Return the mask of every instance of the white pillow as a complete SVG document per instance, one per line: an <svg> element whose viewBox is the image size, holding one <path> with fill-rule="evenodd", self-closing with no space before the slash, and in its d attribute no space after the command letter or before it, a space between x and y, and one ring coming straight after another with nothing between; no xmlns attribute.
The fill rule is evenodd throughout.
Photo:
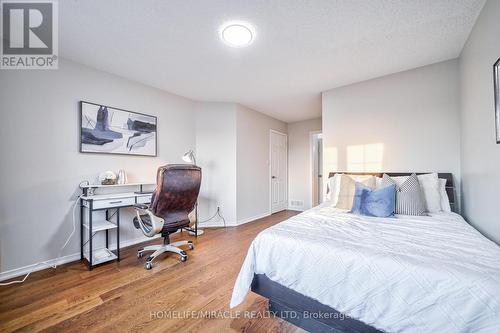
<svg viewBox="0 0 500 333"><path fill-rule="evenodd" d="M409 177L410 176L394 176L396 177L390 176L390 178L391 178L395 181L397 186L401 186Z"/></svg>
<svg viewBox="0 0 500 333"><path fill-rule="evenodd" d="M449 198L446 191L446 184L447 180L445 179L439 179L440 190L441 206L441 210L445 212L451 212L451 206L450 208Z"/></svg>
<svg viewBox="0 0 500 333"><path fill-rule="evenodd" d="M435 213L442 210L440 187L439 181L437 173L431 173L427 174L423 174L417 176L423 196L425 202L426 210L431 213ZM399 186L407 180L409 176L399 176L395 177L391 177L396 183Z"/></svg>
<svg viewBox="0 0 500 333"><path fill-rule="evenodd" d="M328 178L328 192L325 197L325 201L331 201L332 206L337 206L340 190L340 186L342 173L337 173L333 177ZM371 180L374 177L370 175L349 175L353 180L359 182L363 182L369 179L368 183L373 187Z"/></svg>
<svg viewBox="0 0 500 333"><path fill-rule="evenodd" d="M370 175L361 175L363 176L343 174L341 178L340 185L340 190L337 202L335 206L337 208L351 210L355 193L355 183L360 182L367 186L371 188L375 188L375 177Z"/></svg>
<svg viewBox="0 0 500 333"><path fill-rule="evenodd" d="M441 200L440 185L437 173L431 173L427 174L419 175L417 176L423 195L426 206L427 212L433 213L440 212L442 209Z"/></svg>
<svg viewBox="0 0 500 333"><path fill-rule="evenodd" d="M340 185L341 175L343 174L337 173L334 176L329 178L328 181L328 192L326 195L326 201L331 201L331 203L334 207L337 203L340 190Z"/></svg>
<svg viewBox="0 0 500 333"><path fill-rule="evenodd" d="M417 175L427 212L434 213L441 211L442 207L441 202L441 196L439 186L439 181L437 173L431 173L427 174ZM396 177L391 177L396 183L399 186L407 180L409 176L398 176Z"/></svg>
<svg viewBox="0 0 500 333"><path fill-rule="evenodd" d="M346 174L357 182L363 182L367 180L369 180L369 183L371 187L375 186L374 183L372 184L375 180L374 179L375 177L371 175L358 175Z"/></svg>

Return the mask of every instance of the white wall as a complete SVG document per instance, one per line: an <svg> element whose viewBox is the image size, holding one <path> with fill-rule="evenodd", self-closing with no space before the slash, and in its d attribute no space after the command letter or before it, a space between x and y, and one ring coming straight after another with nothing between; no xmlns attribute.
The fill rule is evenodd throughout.
<svg viewBox="0 0 500 333"><path fill-rule="evenodd" d="M59 70L0 71L0 90L2 129L0 133L1 170L0 179L0 271L3 272L44 260L75 254L79 257L79 228L67 248L60 254L59 250L72 229L72 205L79 192L78 184L83 180L94 180L101 171L126 169L130 181L154 181L157 168L165 163L179 163L184 152L195 145L194 102L165 92L67 61L61 60ZM158 116L158 157L140 157L79 153L79 105L79 100L85 100ZM125 243L139 238L144 239L141 232L132 226L132 209L126 209L122 218L121 229L121 240Z"/></svg>
<svg viewBox="0 0 500 333"><path fill-rule="evenodd" d="M270 213L269 170L269 150L270 130L273 129L287 134L287 125L283 122L258 112L239 105L236 106L237 138L237 213L238 224L244 223L269 214Z"/></svg>
<svg viewBox="0 0 500 333"><path fill-rule="evenodd" d="M226 220L226 225L236 225L237 220L236 209L236 143L236 105L232 103L205 103L199 102L196 107L196 144L197 164L202 167L202 182L199 199L199 217L200 221L206 220L214 214L218 206L221 208L221 213ZM205 223L201 223L200 226L223 226L223 221L219 219L214 219Z"/></svg>
<svg viewBox="0 0 500 333"><path fill-rule="evenodd" d="M500 144L496 144L495 137L494 99L492 65L500 56L500 0L489 0L485 5L465 45L460 58L461 104L461 117L462 151L461 160L463 212L467 220L488 237L500 244L500 216L498 206L498 188L500 188Z"/></svg>
<svg viewBox="0 0 500 333"><path fill-rule="evenodd" d="M422 172L432 171L453 173L456 181L460 180L460 149L458 60L451 60L327 91L322 94L323 122L324 175L331 171L382 171L405 172L411 171Z"/></svg>
<svg viewBox="0 0 500 333"><path fill-rule="evenodd" d="M199 202L199 217L202 222L213 215L219 205L227 226L233 226L251 221L258 218L269 214L269 138L270 128L286 133L286 124L263 114L234 103L223 103L199 102L196 108L196 145L197 161L203 171L203 178ZM205 223L201 223L201 227L218 227L223 225L223 221L217 217Z"/></svg>
<svg viewBox="0 0 500 333"><path fill-rule="evenodd" d="M307 120L288 124L288 153L289 169L288 173L289 189L289 209L304 210L311 208L312 204L312 181L311 158L311 132L317 131L321 131L322 127L322 118ZM303 206L292 206L290 201L303 201Z"/></svg>
<svg viewBox="0 0 500 333"><path fill-rule="evenodd" d="M78 185L82 180L95 181L101 171L125 169L130 182L139 181L155 182L156 168L167 163L182 163L181 156L189 149L196 149L198 164L204 168L199 210L200 220L212 216L218 205L229 226L247 222L269 210L268 164L270 128L286 132L286 124L257 112L232 103L212 103L196 102L62 59L59 70L51 71L2 71L0 78L0 91L2 126L0 141L2 164L0 181L0 278L22 274L26 266L42 261L60 258L64 261L79 259L79 226L66 250L58 251L72 230L73 203L80 192ZM158 158L79 153L79 100L89 101L158 116ZM132 226L133 209L123 209L121 215L121 245L134 243L148 239ZM99 234L94 239L94 244L104 244ZM215 219L215 225L222 226L222 221ZM237 181L242 195L237 195ZM116 242L111 232L111 246ZM75 211L78 222L79 208ZM237 150L239 162L237 167Z"/></svg>

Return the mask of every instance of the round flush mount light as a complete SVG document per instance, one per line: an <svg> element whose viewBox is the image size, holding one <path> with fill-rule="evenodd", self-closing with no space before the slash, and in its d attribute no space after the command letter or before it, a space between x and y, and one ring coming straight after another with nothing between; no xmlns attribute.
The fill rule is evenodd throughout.
<svg viewBox="0 0 500 333"><path fill-rule="evenodd" d="M247 46L251 44L255 38L255 31L252 25L248 23L244 22L228 22L221 27L220 32L220 36L223 41L228 45L232 47L243 47Z"/></svg>

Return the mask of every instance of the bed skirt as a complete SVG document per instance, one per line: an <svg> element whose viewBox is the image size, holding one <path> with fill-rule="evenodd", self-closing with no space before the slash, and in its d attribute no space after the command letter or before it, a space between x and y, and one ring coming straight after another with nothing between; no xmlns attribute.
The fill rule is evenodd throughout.
<svg viewBox="0 0 500 333"><path fill-rule="evenodd" d="M346 332L369 333L382 332L370 326L369 326L358 320L349 317L313 299L281 285L269 279L263 274L255 274L251 286L252 291L269 299L269 310L279 317L289 322L310 332L318 333L329 332L333 333Z"/></svg>

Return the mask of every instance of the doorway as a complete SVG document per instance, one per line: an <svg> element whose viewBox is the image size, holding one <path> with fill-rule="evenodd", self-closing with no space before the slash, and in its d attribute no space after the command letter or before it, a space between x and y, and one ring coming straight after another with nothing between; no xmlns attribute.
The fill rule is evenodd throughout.
<svg viewBox="0 0 500 333"><path fill-rule="evenodd" d="M288 168L287 149L287 135L271 129L270 134L270 178L270 208L271 214L287 209L288 196L287 193L287 172Z"/></svg>
<svg viewBox="0 0 500 333"><path fill-rule="evenodd" d="M323 163L322 159L323 157L323 144L322 133L318 131L310 132L310 139L311 147L310 145L311 157L311 187L312 191L311 200L311 206L314 207L323 202L323 179L322 175Z"/></svg>

